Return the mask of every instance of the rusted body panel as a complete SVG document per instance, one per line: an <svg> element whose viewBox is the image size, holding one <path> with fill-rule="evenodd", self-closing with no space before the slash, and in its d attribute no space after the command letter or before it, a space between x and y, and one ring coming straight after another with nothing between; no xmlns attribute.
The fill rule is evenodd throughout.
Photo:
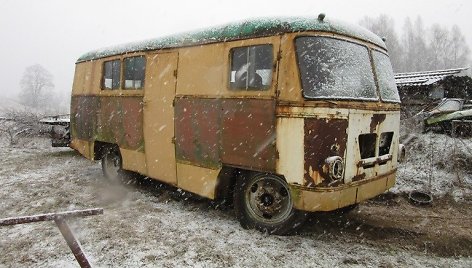
<svg viewBox="0 0 472 268"><path fill-rule="evenodd" d="M78 139L92 141L94 137L96 131L97 123L97 118L96 120L99 104L99 99L95 97L89 96L81 96L79 97L73 96L71 100L71 136Z"/></svg>
<svg viewBox="0 0 472 268"><path fill-rule="evenodd" d="M306 118L304 128L304 155L305 163L304 167L306 172L304 185L311 186L323 184L325 185L328 178L326 173L323 171L324 161L331 156L340 156L344 158L346 151L348 120L344 119L318 119Z"/></svg>
<svg viewBox="0 0 472 268"><path fill-rule="evenodd" d="M121 97L117 96L111 97L87 96L73 96L71 103L71 135L76 138L89 141L101 141L116 144L123 148L133 150L143 151L143 126L142 97Z"/></svg>
<svg viewBox="0 0 472 268"><path fill-rule="evenodd" d="M233 165L252 168L258 170L271 171L275 171L275 160L276 154L274 140L275 142L275 100L245 100L232 99L223 101L223 116L221 128L222 130L222 153L221 158L223 162Z"/></svg>
<svg viewBox="0 0 472 268"><path fill-rule="evenodd" d="M221 167L220 155L221 147L221 118L222 116L221 99L182 98L177 98L175 102L175 108L176 122L175 126L176 138L176 158L180 161L199 165L205 167Z"/></svg>
<svg viewBox="0 0 472 268"><path fill-rule="evenodd" d="M177 98L175 107L176 115L176 156L179 161L209 168L218 168L223 164L248 168L256 170L275 171L276 154L275 149L275 100L241 99L223 99L185 98Z"/></svg>
<svg viewBox="0 0 472 268"><path fill-rule="evenodd" d="M281 105L277 107L277 148L281 157L277 163L277 173L284 175L288 182L307 187L317 188L329 186L335 187L341 183L349 184L354 181L365 181L383 175L388 174L397 168L399 115L399 111L374 111L362 109L346 108L333 109L320 107L314 103L312 105L306 104L302 107ZM343 180L331 185L323 167L324 161L331 156L339 156L344 159L345 166ZM374 154L372 158L362 159L360 154L359 135L368 134L376 137L371 146ZM389 133L393 133L387 153L379 155L380 139L383 133ZM332 105L345 107L349 104L334 101ZM391 106L391 110L396 110L397 104ZM303 165L298 164L301 160Z"/></svg>

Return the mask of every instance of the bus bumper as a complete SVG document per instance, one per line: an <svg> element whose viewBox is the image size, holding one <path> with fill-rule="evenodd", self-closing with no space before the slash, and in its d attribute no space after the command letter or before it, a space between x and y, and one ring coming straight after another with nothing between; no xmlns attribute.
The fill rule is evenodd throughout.
<svg viewBox="0 0 472 268"><path fill-rule="evenodd" d="M299 210L312 212L319 211L330 211L367 200L383 193L395 184L396 172L361 181L353 182L349 184L336 187L310 188L297 185L290 185L291 196L292 196L295 208Z"/></svg>

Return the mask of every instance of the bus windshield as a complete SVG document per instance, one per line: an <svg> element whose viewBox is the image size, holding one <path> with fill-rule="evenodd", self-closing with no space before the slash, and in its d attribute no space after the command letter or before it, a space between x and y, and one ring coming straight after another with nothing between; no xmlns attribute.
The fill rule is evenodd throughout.
<svg viewBox="0 0 472 268"><path fill-rule="evenodd" d="M347 99L378 100L375 81L367 47L350 42L327 37L300 37L296 39L296 48L301 77L303 93L304 97L310 99ZM382 74L381 93L382 97L387 97L388 101L396 101L397 93L396 87L392 87L391 83L393 78L391 74L391 66L387 56L376 55L375 60L378 66L376 71Z"/></svg>
<svg viewBox="0 0 472 268"><path fill-rule="evenodd" d="M389 59L387 55L377 51L373 51L373 58L377 76L380 91L381 99L388 102L400 102L400 98L398 92L394 78L394 73Z"/></svg>

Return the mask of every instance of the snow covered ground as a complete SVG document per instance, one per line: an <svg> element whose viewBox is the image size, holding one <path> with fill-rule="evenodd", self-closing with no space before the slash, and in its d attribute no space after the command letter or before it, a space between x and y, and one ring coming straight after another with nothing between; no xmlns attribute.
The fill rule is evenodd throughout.
<svg viewBox="0 0 472 268"><path fill-rule="evenodd" d="M315 267L394 267L427 266L472 267L472 233L471 229L472 206L467 197L470 193L470 153L462 169L449 167L451 143L443 144L443 136L427 135L413 140L409 146L420 153L409 153L410 160L401 167L398 183L393 192L400 193L423 186L430 170L429 140L433 140L433 192L439 196L452 191L456 200L437 201L432 207L419 208L411 205L400 195L389 195L361 205L358 210L343 217L326 214L314 214L299 234L285 237L268 235L252 230L242 230L230 209L216 208L209 200L175 199L176 190L151 181L135 181L127 185L111 185L104 180L99 163L90 162L72 150L65 148L51 148L47 139L22 140L16 146L9 145L7 140L0 138L0 218L86 208L104 207L104 215L73 219L70 223L90 261L96 267ZM0 227L0 267L79 267L53 222L44 222L6 227ZM456 177L456 169L461 177L461 184Z"/></svg>
<svg viewBox="0 0 472 268"><path fill-rule="evenodd" d="M420 134L416 132L411 132L405 135L401 142L406 143L407 153L407 161L400 165L397 183L392 191L396 193L403 193L418 190L429 192L438 197L451 196L457 201L472 202L472 138L460 137L455 138L444 134L438 134L432 133Z"/></svg>

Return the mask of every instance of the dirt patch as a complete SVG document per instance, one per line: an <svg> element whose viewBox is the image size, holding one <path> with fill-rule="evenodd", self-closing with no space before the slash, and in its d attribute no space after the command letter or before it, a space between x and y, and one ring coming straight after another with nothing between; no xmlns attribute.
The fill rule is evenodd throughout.
<svg viewBox="0 0 472 268"><path fill-rule="evenodd" d="M467 204L459 204L452 200L437 200L431 207L417 207L410 204L405 196L395 195L394 199L390 197L385 198L381 197L363 204L356 210L347 215L341 216L328 213L319 213L313 214L303 232L312 235L319 235L328 239L339 239L339 235L349 243L358 242L367 243L382 248L393 250L401 248L421 253L444 257L456 257L461 256L470 258L472 253L472 233L470 226L472 219L472 207Z"/></svg>

